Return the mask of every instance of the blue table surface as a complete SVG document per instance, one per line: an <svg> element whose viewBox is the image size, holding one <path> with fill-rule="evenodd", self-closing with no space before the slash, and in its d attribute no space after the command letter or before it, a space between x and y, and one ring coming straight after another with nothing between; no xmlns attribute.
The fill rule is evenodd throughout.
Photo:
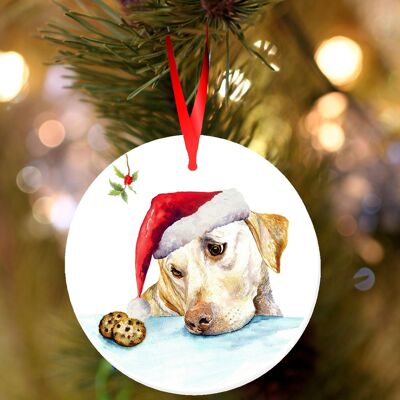
<svg viewBox="0 0 400 400"><path fill-rule="evenodd" d="M184 328L183 317L150 317L145 323L147 331L146 339L137 346L129 348L122 347L110 340L104 339L98 332L98 324L102 315L79 316L82 327L97 350L116 368L137 381L160 390L186 394L201 394L218 392L242 385L256 378L266 372L282 359L293 346L301 335L303 329L301 325L303 318L274 317L257 316L247 325L238 331L216 336L196 336L191 334Z"/></svg>

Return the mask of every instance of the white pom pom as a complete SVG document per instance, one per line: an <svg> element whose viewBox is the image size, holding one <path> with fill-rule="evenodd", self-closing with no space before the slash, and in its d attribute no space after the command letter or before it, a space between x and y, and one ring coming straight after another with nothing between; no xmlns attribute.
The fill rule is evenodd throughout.
<svg viewBox="0 0 400 400"><path fill-rule="evenodd" d="M149 303L144 299L137 297L130 301L127 308L127 312L129 317L144 321L151 315L151 307Z"/></svg>

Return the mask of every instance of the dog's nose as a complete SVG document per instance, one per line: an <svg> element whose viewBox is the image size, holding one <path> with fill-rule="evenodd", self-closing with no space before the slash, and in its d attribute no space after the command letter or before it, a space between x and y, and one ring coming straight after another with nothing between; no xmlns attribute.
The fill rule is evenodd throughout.
<svg viewBox="0 0 400 400"><path fill-rule="evenodd" d="M185 326L191 333L200 334L209 330L212 325L213 321L213 315L212 304L208 303L198 303L187 311L185 315Z"/></svg>

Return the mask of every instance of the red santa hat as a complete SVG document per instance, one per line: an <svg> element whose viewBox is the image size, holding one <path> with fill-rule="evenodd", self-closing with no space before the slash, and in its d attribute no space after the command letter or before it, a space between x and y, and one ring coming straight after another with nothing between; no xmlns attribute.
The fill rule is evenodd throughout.
<svg viewBox="0 0 400 400"><path fill-rule="evenodd" d="M144 283L152 255L156 259L161 259L205 233L233 222L246 219L249 215L250 211L242 195L235 189L211 192L179 192L156 195L153 200L140 228L136 244L136 277L138 296L142 293Z"/></svg>

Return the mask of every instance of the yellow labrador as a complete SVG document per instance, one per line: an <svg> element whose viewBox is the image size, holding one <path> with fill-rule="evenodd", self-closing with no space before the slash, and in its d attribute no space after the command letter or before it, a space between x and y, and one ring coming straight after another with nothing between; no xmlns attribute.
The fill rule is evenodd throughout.
<svg viewBox="0 0 400 400"><path fill-rule="evenodd" d="M281 311L275 303L269 281L268 268L278 273L280 269L280 259L288 240L288 220L283 216L272 214L260 214L251 212L247 219L231 223L213 230L181 247L159 261L160 271L159 281L146 290L142 297L149 302L152 316L164 316L177 315L184 316L185 324L188 331L194 334L215 335L240 329L256 315L281 316Z"/></svg>

